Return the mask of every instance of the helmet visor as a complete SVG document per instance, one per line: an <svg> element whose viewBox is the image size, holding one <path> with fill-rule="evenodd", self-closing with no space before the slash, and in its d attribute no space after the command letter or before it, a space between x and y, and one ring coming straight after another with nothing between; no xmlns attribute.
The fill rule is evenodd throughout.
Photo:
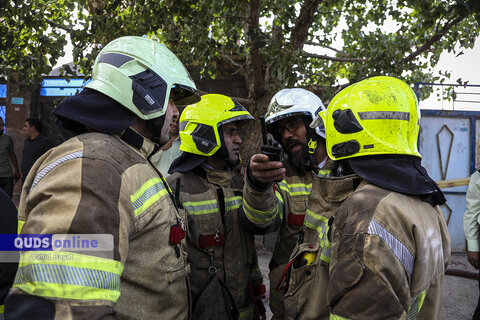
<svg viewBox="0 0 480 320"><path fill-rule="evenodd" d="M327 110L323 110L319 112L318 113L314 119L310 124L310 128L315 129L316 133L321 136L325 138L325 122L327 114Z"/></svg>
<svg viewBox="0 0 480 320"><path fill-rule="evenodd" d="M172 87L171 91L170 96L173 100L177 106L184 106L197 103L201 100L199 92L196 89L189 86L184 85L180 84L174 84Z"/></svg>

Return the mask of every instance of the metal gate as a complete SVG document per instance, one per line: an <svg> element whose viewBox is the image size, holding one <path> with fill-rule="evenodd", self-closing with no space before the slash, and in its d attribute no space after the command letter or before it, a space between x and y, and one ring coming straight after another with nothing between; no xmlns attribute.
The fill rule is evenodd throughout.
<svg viewBox="0 0 480 320"><path fill-rule="evenodd" d="M479 139L480 135L480 112L468 111L421 110L419 148L423 158L422 163L434 180L448 180L469 177L480 165ZM465 198L467 186L458 186L442 189L446 195L447 201L442 207L448 226L452 243L452 252L466 252L466 242L463 229L463 214L465 210Z"/></svg>

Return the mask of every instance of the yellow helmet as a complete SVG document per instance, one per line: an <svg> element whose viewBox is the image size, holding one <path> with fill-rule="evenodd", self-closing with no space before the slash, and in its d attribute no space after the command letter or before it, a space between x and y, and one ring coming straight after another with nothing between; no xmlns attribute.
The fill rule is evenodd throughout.
<svg viewBox="0 0 480 320"><path fill-rule="evenodd" d="M417 148L420 115L417 98L413 90L404 82L393 77L381 76L366 79L350 86L341 91L333 98L328 107L326 113L319 113L325 125L327 151L330 158L335 160L372 155L399 154L412 155L422 158Z"/></svg>
<svg viewBox="0 0 480 320"><path fill-rule="evenodd" d="M223 140L223 135L220 134L220 127L227 123L244 120L255 120L248 111L239 103L229 97L219 94L208 94L201 97L200 102L186 107L183 111L180 117L179 124L180 128L179 133L181 141L180 150L186 152L206 156L212 156L224 145Z"/></svg>

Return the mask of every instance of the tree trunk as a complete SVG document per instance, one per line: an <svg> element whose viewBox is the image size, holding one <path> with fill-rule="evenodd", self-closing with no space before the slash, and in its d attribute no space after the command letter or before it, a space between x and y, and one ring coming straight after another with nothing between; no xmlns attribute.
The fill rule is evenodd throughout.
<svg viewBox="0 0 480 320"><path fill-rule="evenodd" d="M259 117L266 114L269 101L270 103L271 96L266 94L259 99L249 108L249 112L255 117L255 121L251 121L245 125L248 133L242 144L241 151L241 157L243 160L243 162L246 166L248 163L250 158L255 154L260 152L260 147L262 143L261 129L260 126Z"/></svg>

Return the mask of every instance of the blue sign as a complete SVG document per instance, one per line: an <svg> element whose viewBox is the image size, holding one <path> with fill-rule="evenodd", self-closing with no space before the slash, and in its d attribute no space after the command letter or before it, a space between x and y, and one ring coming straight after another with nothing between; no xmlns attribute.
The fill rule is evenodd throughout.
<svg viewBox="0 0 480 320"><path fill-rule="evenodd" d="M91 79L85 80L81 78L72 79L68 80L60 78L54 79L43 79L40 89L40 96L72 96L76 94L81 91L86 84L91 81Z"/></svg>
<svg viewBox="0 0 480 320"><path fill-rule="evenodd" d="M14 104L19 105L23 105L24 103L24 98L18 97L12 97L11 99L11 103Z"/></svg>

